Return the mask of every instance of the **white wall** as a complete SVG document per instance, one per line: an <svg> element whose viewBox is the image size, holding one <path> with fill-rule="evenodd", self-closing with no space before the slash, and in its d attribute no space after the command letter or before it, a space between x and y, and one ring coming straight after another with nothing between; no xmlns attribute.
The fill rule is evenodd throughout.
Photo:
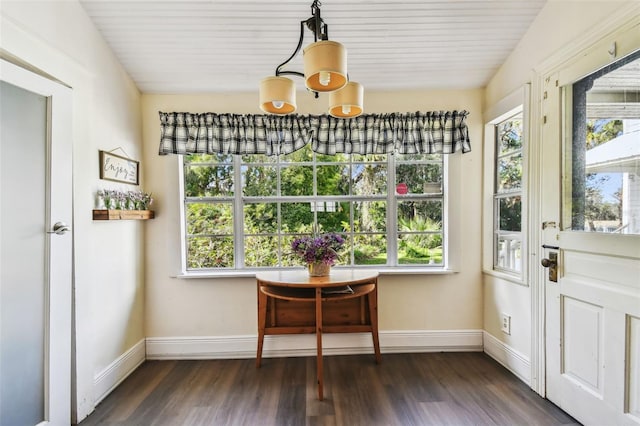
<svg viewBox="0 0 640 426"><path fill-rule="evenodd" d="M493 77L486 88L484 110L489 109L509 94L518 89L524 84L531 81L534 69L542 64L553 55L563 50L565 46L583 37L616 12L622 8L638 1L592 0L549 0L538 15L514 50Z"/></svg>
<svg viewBox="0 0 640 426"><path fill-rule="evenodd" d="M144 223L131 221L111 222L94 222L91 215L96 190L100 188L127 189L136 188L99 180L98 151L122 147L130 157L141 159L140 93L119 64L77 1L2 1L1 5L1 42L2 54L41 70L73 88L74 253L76 352L76 391L78 419L82 419L93 410L96 398L102 392L96 392L96 378L124 353L143 339L144 301ZM141 164L143 176L146 164Z"/></svg>
<svg viewBox="0 0 640 426"><path fill-rule="evenodd" d="M159 125L157 111L172 111L257 113L257 93L214 95L147 95L141 96L76 1L16 2L2 0L2 50L74 87L74 209L78 411L80 419L93 409L95 398L95 378L144 337L220 336L256 335L256 311L255 280L243 278L182 280L174 277L179 269L179 202L176 156L158 157ZM453 253L459 273L450 275L383 276L380 281L380 330L459 330L483 328L520 353L530 356L530 288L487 276L482 292L480 221L483 111L531 79L533 68L603 19L603 10L614 10L621 2L549 1L524 38L484 91L419 91L366 93L365 107L368 112L465 109L472 112L468 119L473 152L453 155L450 169L459 189L450 197L451 209L460 224ZM141 159L144 188L155 195L157 217L154 221L101 223L90 220L95 191L101 187L118 188L118 184L106 184L98 179L98 151L122 147L132 158ZM300 92L301 113L319 113L326 103ZM499 331L499 312L512 314L512 336L506 339ZM143 257L143 238L147 248Z"/></svg>
<svg viewBox="0 0 640 426"><path fill-rule="evenodd" d="M157 217L147 229L147 248L146 335L151 338L191 336L255 336L257 332L256 296L255 279L242 278L188 279L175 278L180 266L178 156L158 156L160 124L157 111L259 113L257 85L255 92L242 94L180 95L143 94L143 116L144 162L147 166L147 184L156 196ZM458 228L452 227L452 235L457 235L452 256L460 273L449 275L381 276L379 296L379 324L381 333L392 330L478 330L482 328L482 304L480 250L480 218L482 113L481 108L482 90L460 91L418 91L366 93L365 108L368 113L465 109L470 111L468 122L473 152L465 154L457 153L451 157L451 176L457 189L450 194L451 213L458 221ZM326 104L326 99L315 100L310 94L300 92L298 96L301 113L321 113Z"/></svg>
<svg viewBox="0 0 640 426"><path fill-rule="evenodd" d="M537 78L535 72L543 67L553 56L556 61L559 54L564 55L567 59L578 52L567 51L567 46L591 37L597 32L600 25L624 8L638 2L600 1L585 0L581 1L550 0L543 8L525 35L486 87L484 108L486 120L491 119L487 113L491 111L499 111L507 98L512 98L512 94ZM528 276L524 278L528 288L490 274L484 274L484 327L500 356L506 356L501 361L509 365L509 355L517 355L522 357L509 367L520 369L521 377L528 376L527 365L532 356L532 333L531 298L537 284ZM511 315L511 335L504 334L501 330L501 312ZM540 257L531 255L538 252L538 247L530 247L530 269L533 273L540 269L539 262ZM531 92L530 108L533 112L541 102L541 93ZM536 164L542 164L542 171L533 170L531 177L532 183L544 170L544 158L529 158ZM539 133L533 129L533 137L529 142L529 146L535 156ZM540 229L540 223L530 223L532 238ZM493 149L491 140L485 139L485 149ZM539 126L539 121L533 121L531 126ZM534 373L530 380L537 380ZM484 214L492 214L486 209ZM486 350L488 340L484 340Z"/></svg>

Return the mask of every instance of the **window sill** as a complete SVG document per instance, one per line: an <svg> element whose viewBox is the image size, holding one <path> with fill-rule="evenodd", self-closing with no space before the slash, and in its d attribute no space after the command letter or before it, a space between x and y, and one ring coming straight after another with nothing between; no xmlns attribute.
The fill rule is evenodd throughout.
<svg viewBox="0 0 640 426"><path fill-rule="evenodd" d="M528 283L521 277L506 273L494 270L483 269L482 274L487 275L507 281L521 286L528 287Z"/></svg>
<svg viewBox="0 0 640 426"><path fill-rule="evenodd" d="M223 278L253 278L262 270L247 270L243 271L239 270L234 270L230 271L183 272L174 276L174 278L183 279L200 279ZM417 268L392 268L389 267L377 269L380 275L445 275L454 274L458 272L457 270L447 269L443 267ZM374 269L372 268L360 268L363 269Z"/></svg>

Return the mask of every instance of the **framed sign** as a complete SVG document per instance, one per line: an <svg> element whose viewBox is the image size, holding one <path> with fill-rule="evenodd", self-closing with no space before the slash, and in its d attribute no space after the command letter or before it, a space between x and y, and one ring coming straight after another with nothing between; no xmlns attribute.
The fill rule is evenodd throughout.
<svg viewBox="0 0 640 426"><path fill-rule="evenodd" d="M139 185L139 162L128 158L104 151L99 151L100 173L100 179L125 183L135 185Z"/></svg>

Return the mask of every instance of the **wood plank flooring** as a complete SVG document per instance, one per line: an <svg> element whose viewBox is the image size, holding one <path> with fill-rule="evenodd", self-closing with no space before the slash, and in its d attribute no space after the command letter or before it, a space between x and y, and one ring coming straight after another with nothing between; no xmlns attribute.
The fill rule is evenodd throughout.
<svg viewBox="0 0 640 426"><path fill-rule="evenodd" d="M383 362L377 366L372 355L325 356L325 401L318 401L315 379L315 357L285 358L265 358L260 369L255 369L255 359L178 361L147 361L105 399L80 426L107 425L129 426L140 425L194 426L207 425L473 425L576 425L576 421L550 402L540 397L505 369L483 353L418 353L414 354L383 354Z"/></svg>

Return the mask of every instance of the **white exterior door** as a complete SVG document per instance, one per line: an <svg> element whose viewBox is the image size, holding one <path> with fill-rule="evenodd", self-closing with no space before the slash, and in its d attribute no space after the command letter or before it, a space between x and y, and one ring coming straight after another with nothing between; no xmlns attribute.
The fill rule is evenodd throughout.
<svg viewBox="0 0 640 426"><path fill-rule="evenodd" d="M633 224L640 213L639 191L634 192L635 181L640 182L640 126L635 125L640 122L640 58L623 69L612 66L610 72L606 67L639 49L638 22L618 31L614 38L603 41L573 61L544 76L541 85L542 110L541 187L542 252L548 264L553 264L552 256L557 254L557 282L550 281L548 267L543 272L545 292L546 397L586 425L640 425L640 230ZM615 40L618 51L615 59L606 53ZM628 81L610 79L629 76ZM619 83L633 87L616 88Z"/></svg>
<svg viewBox="0 0 640 426"><path fill-rule="evenodd" d="M0 257L0 333L2 345L0 351L0 425L70 425L72 273L72 175L71 90L66 87L7 62L0 61L0 230L1 234Z"/></svg>

